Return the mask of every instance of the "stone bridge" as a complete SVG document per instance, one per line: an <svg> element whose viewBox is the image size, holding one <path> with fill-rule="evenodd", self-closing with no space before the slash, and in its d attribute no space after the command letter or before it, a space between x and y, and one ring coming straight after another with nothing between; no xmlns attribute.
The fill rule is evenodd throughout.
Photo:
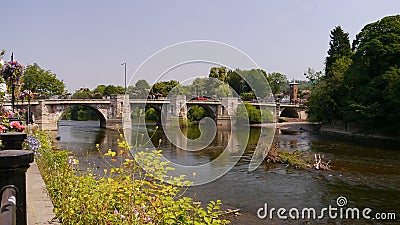
<svg viewBox="0 0 400 225"><path fill-rule="evenodd" d="M166 121L175 118L186 118L187 114L191 107L196 105L202 107L206 110L207 116L212 118L218 125L230 124L230 118L235 114L240 101L236 98L222 98L219 100L186 100L186 96L173 96L169 99L130 99L124 95L114 95L107 99L74 99L40 100L31 102L30 109L33 114L35 123L43 130L57 130L59 121L64 111L71 107L80 105L88 107L94 110L97 114L100 121L100 126L104 128L118 129L119 128L131 128L131 112L137 108L153 107L162 115L166 115ZM257 107L276 107L276 117L285 116L289 113L293 117L302 118L302 111L304 114L304 107L293 105L282 105L271 103L264 103L249 103ZM26 102L23 107L26 108Z"/></svg>

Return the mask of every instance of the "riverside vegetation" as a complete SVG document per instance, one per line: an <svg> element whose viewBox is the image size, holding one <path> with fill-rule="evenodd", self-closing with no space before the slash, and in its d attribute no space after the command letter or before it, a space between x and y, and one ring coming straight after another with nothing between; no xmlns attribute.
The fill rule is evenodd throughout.
<svg viewBox="0 0 400 225"><path fill-rule="evenodd" d="M89 170L82 172L77 171L74 164L80 163L71 158L71 153L63 150L53 150L52 141L46 133L38 132L31 135L30 139L37 139L31 147L36 149L36 160L52 200L57 218L64 224L229 224L228 220L221 219L220 200L209 202L205 208L199 203L190 198L182 196L186 188L191 183L184 180L184 177L168 177L166 172L173 169L160 160L161 150L145 151L139 151L130 157L128 153L131 147L122 137L119 141L119 150L110 150L103 156L112 163L117 162L118 166L113 166L110 170L105 169L103 175L96 175ZM142 169L138 163L145 166L147 172Z"/></svg>

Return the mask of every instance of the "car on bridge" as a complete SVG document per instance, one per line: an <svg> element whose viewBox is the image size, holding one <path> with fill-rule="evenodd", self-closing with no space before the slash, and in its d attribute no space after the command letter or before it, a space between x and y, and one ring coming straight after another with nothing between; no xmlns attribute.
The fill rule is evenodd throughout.
<svg viewBox="0 0 400 225"><path fill-rule="evenodd" d="M210 100L215 100L210 97L206 96L198 96L196 97L195 97L189 100L205 101Z"/></svg>

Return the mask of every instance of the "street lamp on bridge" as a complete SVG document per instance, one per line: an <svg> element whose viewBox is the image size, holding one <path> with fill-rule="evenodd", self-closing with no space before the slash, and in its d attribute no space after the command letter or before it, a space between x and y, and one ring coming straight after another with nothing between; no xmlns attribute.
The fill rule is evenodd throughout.
<svg viewBox="0 0 400 225"><path fill-rule="evenodd" d="M127 63L125 62L120 65L124 65L124 81L125 93L127 90L127 86L126 71L126 67Z"/></svg>

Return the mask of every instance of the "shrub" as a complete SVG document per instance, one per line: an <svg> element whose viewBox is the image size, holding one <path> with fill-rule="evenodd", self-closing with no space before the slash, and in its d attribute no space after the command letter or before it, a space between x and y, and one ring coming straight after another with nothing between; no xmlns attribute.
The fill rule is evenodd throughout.
<svg viewBox="0 0 400 225"><path fill-rule="evenodd" d="M252 105L248 103L244 103L244 105L242 104L238 106L236 116L236 122L241 123L247 123L247 121L251 124L264 123L269 122L273 122L273 115L270 110L266 109L258 109Z"/></svg>
<svg viewBox="0 0 400 225"><path fill-rule="evenodd" d="M154 108L150 108L146 110L145 115L145 119L147 120L156 121L157 119L157 112Z"/></svg>
<svg viewBox="0 0 400 225"><path fill-rule="evenodd" d="M156 150L150 151L138 151L131 158L128 153L131 146L125 141L119 140L120 150L116 151L109 150L104 156L110 163L119 162L119 166L112 167L108 170L104 169L103 175L96 175L89 171L79 173L74 168L78 162L71 157L71 153L66 151L58 151L52 150L51 141L45 133L39 133L35 135L40 141L40 146L36 159L54 205L56 216L64 224L226 224L230 221L219 219L221 201L211 201L204 210L200 204L196 204L191 198L182 197L182 185L189 185L189 182L183 180L183 177L167 177L167 171L172 170L166 163L161 161L161 151ZM144 166L146 170L138 165Z"/></svg>
<svg viewBox="0 0 400 225"><path fill-rule="evenodd" d="M278 121L279 123L288 122L288 120L286 118L280 117Z"/></svg>

